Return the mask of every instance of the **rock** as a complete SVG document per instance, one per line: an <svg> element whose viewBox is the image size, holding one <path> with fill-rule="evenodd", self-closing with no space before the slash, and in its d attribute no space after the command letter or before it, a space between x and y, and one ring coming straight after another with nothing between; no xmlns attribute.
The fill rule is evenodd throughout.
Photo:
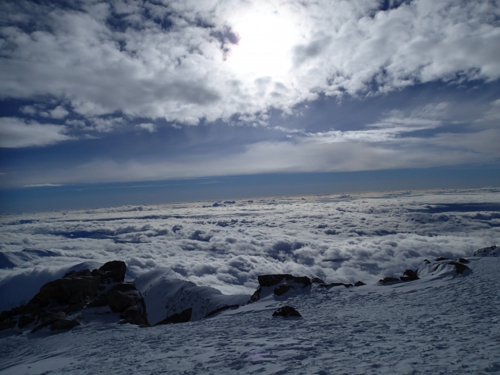
<svg viewBox="0 0 500 375"><path fill-rule="evenodd" d="M76 271L71 271L67 273L63 276L63 278L82 277L88 277L92 276L91 271L88 269L84 269L86 270Z"/></svg>
<svg viewBox="0 0 500 375"><path fill-rule="evenodd" d="M417 274L417 271L414 271L410 269L406 269L402 277L400 277L400 280L403 281L411 281L418 280L419 278Z"/></svg>
<svg viewBox="0 0 500 375"><path fill-rule="evenodd" d="M27 315L24 315L20 317L17 325L20 329L24 328L35 321L36 320L35 317Z"/></svg>
<svg viewBox="0 0 500 375"><path fill-rule="evenodd" d="M222 306L211 312L206 315L205 318L211 317L212 316L220 312L230 309L234 309L239 308L239 305L224 305L226 306Z"/></svg>
<svg viewBox="0 0 500 375"><path fill-rule="evenodd" d="M82 277L74 277L58 279L45 284L41 287L39 293L31 300L43 307L55 303L64 304L80 302L89 297L94 297L99 287L100 277L84 276Z"/></svg>
<svg viewBox="0 0 500 375"><path fill-rule="evenodd" d="M250 298L250 302L255 302L259 300L260 298L260 294L262 290L260 287L252 294L252 296Z"/></svg>
<svg viewBox="0 0 500 375"><path fill-rule="evenodd" d="M280 316L283 317L302 317L300 313L294 308L290 306L282 306L271 315L274 317Z"/></svg>
<svg viewBox="0 0 500 375"><path fill-rule="evenodd" d="M81 324L79 322L75 320L59 319L50 324L50 327L51 331L58 330L69 330Z"/></svg>
<svg viewBox="0 0 500 375"><path fill-rule="evenodd" d="M314 284L319 284L324 286L325 284L325 283L322 279L315 277L310 281Z"/></svg>
<svg viewBox="0 0 500 375"><path fill-rule="evenodd" d="M11 320L9 321L1 322L0 325L0 331L2 331L8 329L15 328L17 324L17 321L15 320Z"/></svg>
<svg viewBox="0 0 500 375"><path fill-rule="evenodd" d="M353 285L357 287L366 285L365 283L361 281L358 281Z"/></svg>
<svg viewBox="0 0 500 375"><path fill-rule="evenodd" d="M155 325L174 324L188 322L190 321L192 313L192 308L188 308L180 313L174 314L159 322Z"/></svg>
<svg viewBox="0 0 500 375"><path fill-rule="evenodd" d="M52 313L47 315L40 324L36 326L32 329L31 333L34 333L41 329L51 325L56 322L60 320L66 320L66 314L63 312L55 312L57 313Z"/></svg>
<svg viewBox="0 0 500 375"><path fill-rule="evenodd" d="M398 282L401 280L398 278L390 277L386 277L378 281L381 283Z"/></svg>
<svg viewBox="0 0 500 375"><path fill-rule="evenodd" d="M443 257L439 257L434 260L436 261L440 261L447 260L450 258Z"/></svg>
<svg viewBox="0 0 500 375"><path fill-rule="evenodd" d="M125 278L126 270L126 264L122 261L114 260L116 261L111 261L106 263L98 269L99 273L103 278L103 282L123 282Z"/></svg>
<svg viewBox="0 0 500 375"><path fill-rule="evenodd" d="M149 326L149 325L143 315L142 312L141 308L138 306L131 306L127 308L126 308L121 315L121 318L126 320L127 323L143 326Z"/></svg>
<svg viewBox="0 0 500 375"><path fill-rule="evenodd" d="M453 262L448 262L448 264L452 265L455 267L456 273L460 275L463 274L464 271L469 270L469 267L461 263L452 261Z"/></svg>
<svg viewBox="0 0 500 375"><path fill-rule="evenodd" d="M110 293L114 291L126 292L131 291L137 291L137 289L134 283L126 282L128 283L122 282L120 282L111 288L108 293Z"/></svg>
<svg viewBox="0 0 500 375"><path fill-rule="evenodd" d="M273 293L278 296L280 296L286 293L287 292L291 289L296 289L291 285L287 284L283 284L276 288L275 288Z"/></svg>
<svg viewBox="0 0 500 375"><path fill-rule="evenodd" d="M118 312L122 312L129 307L134 306L137 300L138 299L136 295L128 294L118 291L113 291L107 295L108 304L113 312L117 313Z"/></svg>
<svg viewBox="0 0 500 375"><path fill-rule="evenodd" d="M459 258L458 261L461 263L465 263L463 264L469 263L469 261L463 258Z"/></svg>
<svg viewBox="0 0 500 375"><path fill-rule="evenodd" d="M306 287L306 286L311 285L311 279L305 276L299 277L294 276L290 274L272 274L270 275L262 275L258 276L258 282L261 287L268 287L276 285L284 280L302 284Z"/></svg>

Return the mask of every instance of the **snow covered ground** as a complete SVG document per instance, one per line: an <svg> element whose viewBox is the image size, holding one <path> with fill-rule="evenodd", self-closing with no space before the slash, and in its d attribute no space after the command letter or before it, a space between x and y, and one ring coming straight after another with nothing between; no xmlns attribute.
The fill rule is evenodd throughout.
<svg viewBox="0 0 500 375"><path fill-rule="evenodd" d="M159 268L166 268L170 276L219 289L226 294L251 294L258 287L257 276L266 273L289 273L321 278L326 282L347 282L364 281L367 285L355 288L313 286L299 293L291 292L282 297L270 295L254 303L220 313L212 317L185 323L143 328L131 325L119 325L109 315L96 320L85 318L81 326L60 334L0 332L0 374L232 374L237 373L290 374L500 374L500 259L497 252L485 252L473 257L474 250L500 243L500 192L494 189L478 190L293 198L160 206L126 207L102 210L3 216L0 221L0 310L7 309L29 300L43 283L62 276L69 268L93 267L114 259L124 260L128 267L127 279L146 278ZM444 269L421 274L421 280L382 286L376 281L385 276L401 276L405 268L422 269L423 260L440 256L470 258L470 272L458 276ZM272 318L273 311L285 304L295 307L304 318Z"/></svg>

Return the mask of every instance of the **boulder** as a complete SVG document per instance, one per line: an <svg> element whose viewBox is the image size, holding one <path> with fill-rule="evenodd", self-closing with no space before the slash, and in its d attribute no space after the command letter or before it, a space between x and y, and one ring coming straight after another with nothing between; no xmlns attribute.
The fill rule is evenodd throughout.
<svg viewBox="0 0 500 375"><path fill-rule="evenodd" d="M283 281L283 280L288 281L292 281L296 283L303 284L305 287L311 285L311 278L304 276L299 277L289 274L271 274L269 275L262 275L258 276L258 282L261 287L268 287L273 286Z"/></svg>
<svg viewBox="0 0 500 375"><path fill-rule="evenodd" d="M249 302L255 302L259 300L260 300L260 294L262 290L263 289L259 287L252 295Z"/></svg>
<svg viewBox="0 0 500 375"><path fill-rule="evenodd" d="M114 291L106 295L108 304L113 312L117 313L118 312L122 312L129 307L134 306L138 299L136 295L132 294L126 294L122 292L118 291Z"/></svg>
<svg viewBox="0 0 500 375"><path fill-rule="evenodd" d="M276 288L275 288L273 293L277 296L280 296L284 294L290 290L291 289L296 289L291 285L287 284L283 284Z"/></svg>
<svg viewBox="0 0 500 375"><path fill-rule="evenodd" d="M399 278L391 277L384 277L383 279L379 280L379 282L384 284L386 283L395 282L399 282L400 280Z"/></svg>
<svg viewBox="0 0 500 375"><path fill-rule="evenodd" d="M469 270L469 267L464 264L463 264L459 262L452 261L447 263L455 267L455 270L458 275L464 274L463 273L464 271Z"/></svg>
<svg viewBox="0 0 500 375"><path fill-rule="evenodd" d="M50 324L50 327L51 331L60 330L60 331L65 330L69 330L75 327L75 326L82 325L77 321L75 320L59 319Z"/></svg>
<svg viewBox="0 0 500 375"><path fill-rule="evenodd" d="M115 282L123 282L125 278L126 270L126 264L122 261L114 260L116 261L111 261L106 263L97 270L97 274L98 274L102 277L103 281L108 283Z"/></svg>
<svg viewBox="0 0 500 375"><path fill-rule="evenodd" d="M100 277L84 276L83 277L78 276L74 277L69 277L55 280L45 284L41 287L39 293L31 300L37 303L42 307L51 304L66 304L80 302L87 298L95 296L99 286L100 281Z"/></svg>
<svg viewBox="0 0 500 375"><path fill-rule="evenodd" d="M222 306L207 314L205 317L206 318L210 317L220 312L230 309L235 309L239 308L239 305L234 304L232 305L226 305Z"/></svg>
<svg viewBox="0 0 500 375"><path fill-rule="evenodd" d="M302 317L300 313L293 307L289 306L282 306L277 310L273 312L272 316L275 317L279 316L284 317Z"/></svg>
<svg viewBox="0 0 500 375"><path fill-rule="evenodd" d="M131 306L127 308L122 312L121 317L121 318L125 320L121 322L123 323L127 323L134 324L144 327L149 325L143 315L141 308L138 306Z"/></svg>
<svg viewBox="0 0 500 375"><path fill-rule="evenodd" d="M186 309L180 313L176 313L157 323L156 325L173 324L189 322L191 318L192 312L192 308L187 308L189 309Z"/></svg>
<svg viewBox="0 0 500 375"><path fill-rule="evenodd" d="M419 278L417 274L417 271L414 271L410 269L406 269L402 277L400 277L400 280L403 281L411 281L418 280Z"/></svg>

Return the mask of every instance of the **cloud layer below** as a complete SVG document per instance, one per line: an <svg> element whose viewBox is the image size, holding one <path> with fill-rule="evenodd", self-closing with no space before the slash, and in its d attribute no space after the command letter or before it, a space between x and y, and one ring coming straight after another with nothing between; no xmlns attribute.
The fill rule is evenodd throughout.
<svg viewBox="0 0 500 375"><path fill-rule="evenodd" d="M301 199L269 199L258 201L227 201L167 206L130 206L106 209L4 216L1 220L0 290L12 286L12 281L31 275L44 280L80 263L98 262L121 259L127 262L130 279L159 267L169 267L177 277L203 285L215 287L228 294L252 293L257 285L257 275L267 273L287 273L320 277L328 282L354 282L360 280L372 284L384 276L400 275L406 268L417 268L424 258L441 256L454 257L471 255L474 250L500 243L500 210L498 191L472 190L463 192L401 193L389 195L326 196ZM1 301L6 305L14 301Z"/></svg>

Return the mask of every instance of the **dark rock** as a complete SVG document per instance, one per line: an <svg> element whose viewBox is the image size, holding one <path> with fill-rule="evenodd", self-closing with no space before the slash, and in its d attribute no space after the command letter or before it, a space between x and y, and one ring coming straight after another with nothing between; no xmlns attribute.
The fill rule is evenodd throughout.
<svg viewBox="0 0 500 375"><path fill-rule="evenodd" d="M90 302L86 307L91 308L98 307L102 307L108 305L108 300L107 296L99 296L99 297Z"/></svg>
<svg viewBox="0 0 500 375"><path fill-rule="evenodd" d="M17 321L15 320L10 320L12 321L8 321L2 322L0 324L0 331L2 331L8 329L15 328L17 324Z"/></svg>
<svg viewBox="0 0 500 375"><path fill-rule="evenodd" d="M447 263L454 266L457 274L461 275L464 271L469 270L469 267L461 263L452 261Z"/></svg>
<svg viewBox="0 0 500 375"><path fill-rule="evenodd" d="M66 304L81 301L86 298L95 296L99 286L100 278L98 277L88 277L74 277L55 280L45 284L41 287L39 293L31 300L36 303L37 303L41 306L47 306L50 302L55 303Z"/></svg>
<svg viewBox="0 0 500 375"><path fill-rule="evenodd" d="M132 291L136 291L137 289L134 283L128 283L122 282L118 284L117 284L110 289L108 293L109 293L116 291L125 292Z"/></svg>
<svg viewBox="0 0 500 375"><path fill-rule="evenodd" d="M115 291L108 294L107 295L108 304L113 312L117 313L118 312L122 312L130 306L134 306L137 300L137 296L132 294L126 294L119 291Z"/></svg>
<svg viewBox="0 0 500 375"><path fill-rule="evenodd" d="M58 330L69 330L81 324L78 321L74 320L61 319L57 319L57 320L51 323L50 326L51 331Z"/></svg>
<svg viewBox="0 0 500 375"><path fill-rule="evenodd" d="M192 312L192 308L189 308L177 314L174 314L159 322L155 325L173 324L189 322L191 318Z"/></svg>
<svg viewBox="0 0 500 375"><path fill-rule="evenodd" d="M390 277L386 277L378 281L381 283L398 282L401 280L398 278Z"/></svg>
<svg viewBox="0 0 500 375"><path fill-rule="evenodd" d="M361 281L358 281L353 285L357 287L366 285L365 283Z"/></svg>
<svg viewBox="0 0 500 375"><path fill-rule="evenodd" d="M273 293L278 296L280 296L286 293L287 292L291 289L296 289L291 285L287 284L283 284L276 288L275 288Z"/></svg>
<svg viewBox="0 0 500 375"><path fill-rule="evenodd" d="M304 287L311 285L311 279L305 276L299 277L294 276L290 274L272 274L270 275L262 275L258 276L258 281L260 286L264 287L268 287L273 286L283 281L283 280L297 282L295 283L300 283L304 285Z"/></svg>
<svg viewBox="0 0 500 375"><path fill-rule="evenodd" d="M459 258L458 261L461 263L465 263L463 264L469 263L469 261L463 258Z"/></svg>
<svg viewBox="0 0 500 375"><path fill-rule="evenodd" d="M419 278L416 271L410 270L412 269L407 269L404 273L402 277L400 277L400 280L403 281L411 281L418 280Z"/></svg>
<svg viewBox="0 0 500 375"><path fill-rule="evenodd" d="M319 284L324 286L325 284L325 283L322 279L315 277L311 280L312 283Z"/></svg>
<svg viewBox="0 0 500 375"><path fill-rule="evenodd" d="M127 308L126 308L121 315L121 318L126 320L128 323L143 326L147 326L149 325L143 315L141 308L138 306L131 306Z"/></svg>
<svg viewBox="0 0 500 375"><path fill-rule="evenodd" d="M259 287L252 295L250 298L250 302L255 302L259 300L260 298L260 294L262 289Z"/></svg>
<svg viewBox="0 0 500 375"><path fill-rule="evenodd" d="M35 321L36 320L35 317L27 315L24 315L20 317L18 323L18 328L22 329L23 328L24 328Z"/></svg>
<svg viewBox="0 0 500 375"><path fill-rule="evenodd" d="M440 261L447 260L450 258L443 257L439 257L434 260L436 261Z"/></svg>
<svg viewBox="0 0 500 375"><path fill-rule="evenodd" d="M76 271L71 271L67 273L63 276L63 278L82 277L88 277L92 276L91 271L88 269L84 269L86 270Z"/></svg>
<svg viewBox="0 0 500 375"><path fill-rule="evenodd" d="M119 261L115 260L116 261L111 261L106 263L100 267L98 271L104 272L103 281L116 282L123 282L125 278L126 270L126 265L123 261Z"/></svg>
<svg viewBox="0 0 500 375"><path fill-rule="evenodd" d="M47 316L43 317L43 321L32 329L31 333L34 333L41 329L51 325L56 322L60 320L66 320L66 314L63 312L57 312L55 313L47 314Z"/></svg>
<svg viewBox="0 0 500 375"><path fill-rule="evenodd" d="M279 316L286 317L302 317L300 313L294 308L290 306L285 306L281 307L272 314L273 317Z"/></svg>
<svg viewBox="0 0 500 375"><path fill-rule="evenodd" d="M230 309L234 309L239 308L239 305L224 305L226 306L222 306L211 312L206 315L205 318L211 317L212 316L220 312Z"/></svg>

